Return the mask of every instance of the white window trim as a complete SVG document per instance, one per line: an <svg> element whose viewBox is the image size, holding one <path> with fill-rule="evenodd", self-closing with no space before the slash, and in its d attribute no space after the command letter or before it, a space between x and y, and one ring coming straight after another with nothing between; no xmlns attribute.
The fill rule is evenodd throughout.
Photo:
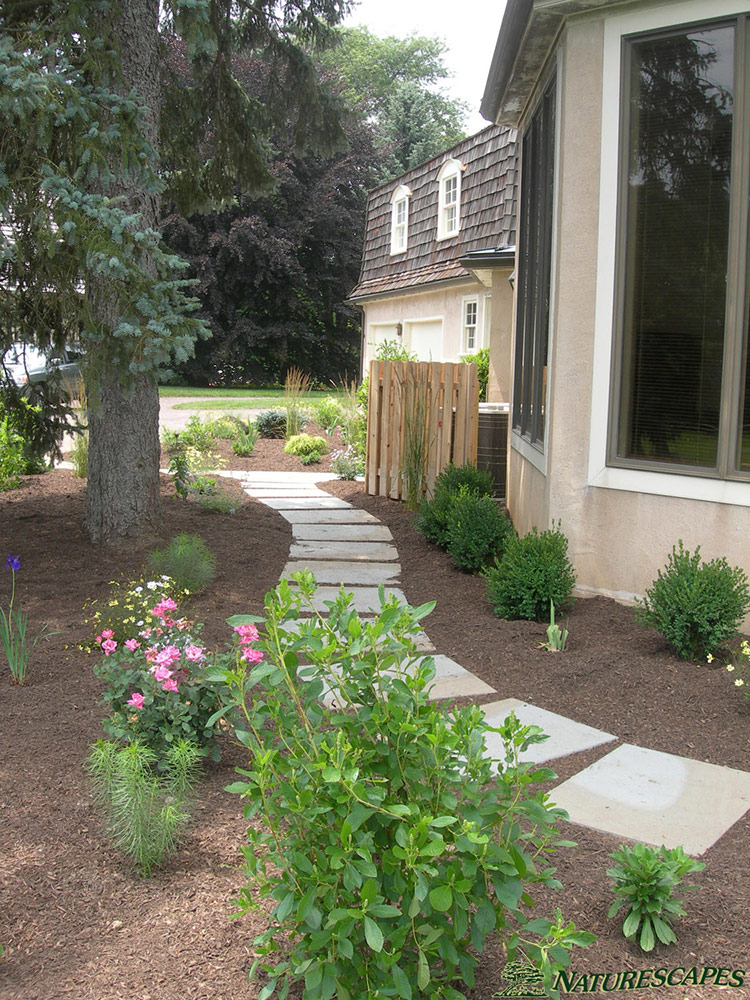
<svg viewBox="0 0 750 1000"><path fill-rule="evenodd" d="M478 294L462 296L461 307L461 355L475 354L482 347L481 340L482 332L481 315ZM467 304L473 303L476 307L474 330L474 336L475 342L474 346L470 348L467 343L467 331L466 314Z"/></svg>
<svg viewBox="0 0 750 1000"><path fill-rule="evenodd" d="M437 241L453 238L459 234L461 222L461 177L465 167L458 159L448 159L443 163L438 174L438 218ZM445 217L447 206L445 200L444 182L451 177L456 177L456 196L455 205L456 211L454 228L447 230L445 224Z"/></svg>
<svg viewBox="0 0 750 1000"><path fill-rule="evenodd" d="M588 481L589 486L631 492L745 506L750 506L750 485L746 482L607 466L607 440L610 412L610 377L612 364L618 193L619 186L621 109L622 36L687 24L707 23L749 11L747 0L713 0L708 11L704 0L687 0L649 10L634 11L605 19L602 83L601 163L596 297Z"/></svg>
<svg viewBox="0 0 750 1000"><path fill-rule="evenodd" d="M399 185L395 190L391 198L391 230L390 255L396 255L405 253L408 247L408 232L410 199L412 195L411 189L405 185ZM403 224L403 245L399 247L397 238L399 227L397 220L397 208L402 202L405 206L405 218Z"/></svg>

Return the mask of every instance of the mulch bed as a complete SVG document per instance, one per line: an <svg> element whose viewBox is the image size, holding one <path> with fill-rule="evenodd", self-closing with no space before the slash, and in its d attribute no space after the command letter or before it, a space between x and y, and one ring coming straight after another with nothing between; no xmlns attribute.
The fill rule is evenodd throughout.
<svg viewBox="0 0 750 1000"><path fill-rule="evenodd" d="M107 596L109 580L138 576L147 553L138 550L116 553L90 545L82 529L85 483L59 469L43 476L25 478L20 489L0 496L0 557L20 555L16 596L30 616L30 632L45 623L58 633L35 649L26 686L12 686L6 669L0 675L3 700L0 815L3 849L0 858L0 999L5 1000L243 1000L256 997L260 986L247 984L253 938L264 926L263 912L231 921L232 901L244 881L240 853L245 827L238 799L222 791L243 756L229 745L220 763L208 767L195 818L181 848L151 880L140 879L104 838L82 766L89 745L101 736L100 686L78 644L91 637L83 604ZM333 482L326 489L373 513L391 528L399 551L404 589L410 602L438 601L425 627L436 646L497 689L497 697L517 697L616 734L620 741L744 769L750 768L750 711L721 668L679 662L657 634L635 625L632 610L600 597L576 602L565 623L570 630L569 650L555 656L538 648L545 629L536 623L498 621L488 609L482 581L455 571L445 554L426 543L413 527L413 517L397 502L365 496L360 484ZM687 915L677 926L678 944L645 955L622 938L617 921L607 921L610 894L605 873L616 839L566 823L563 832L579 844L555 858L564 890L537 896L540 915L560 906L566 918L598 935L595 945L574 955L573 968L582 972L696 966L748 969L746 917L750 909L750 819L747 815L702 857L707 869L694 877L700 891L686 894ZM243 501L234 515L209 512L175 498L169 478L163 477L164 541L183 531L200 534L217 556L216 584L190 607L209 645L220 647L229 635L224 618L238 612L261 612L264 593L275 585L287 558L291 535L288 522L256 501L240 497L237 483L224 482ZM483 957L471 1000L488 999L506 987L501 950L491 944ZM282 442L262 442L249 460L226 455L229 468L302 469L300 462L282 453ZM618 745L553 762L564 779ZM687 986L658 992L676 1000L725 996L725 988ZM0 601L7 608L11 573L0 569Z"/></svg>

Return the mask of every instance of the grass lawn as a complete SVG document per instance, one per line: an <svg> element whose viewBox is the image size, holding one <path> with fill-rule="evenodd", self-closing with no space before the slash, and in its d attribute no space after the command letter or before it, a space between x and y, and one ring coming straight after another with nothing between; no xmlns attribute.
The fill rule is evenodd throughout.
<svg viewBox="0 0 750 1000"><path fill-rule="evenodd" d="M191 401L176 404L174 409L199 410L251 409L283 409L284 389L242 389L171 387L159 386L159 394L161 398L171 398L190 397ZM327 397L342 398L343 394L342 390L314 390L307 394L304 401L307 405L318 402Z"/></svg>

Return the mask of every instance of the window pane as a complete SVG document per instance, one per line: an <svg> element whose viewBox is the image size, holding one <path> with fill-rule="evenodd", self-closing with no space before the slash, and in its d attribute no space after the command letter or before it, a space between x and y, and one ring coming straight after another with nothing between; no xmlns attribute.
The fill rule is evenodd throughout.
<svg viewBox="0 0 750 1000"><path fill-rule="evenodd" d="M717 464L723 364L733 106L733 67L734 27L726 26L634 42L630 48L630 121L627 195L622 372L618 454L622 457L712 468Z"/></svg>

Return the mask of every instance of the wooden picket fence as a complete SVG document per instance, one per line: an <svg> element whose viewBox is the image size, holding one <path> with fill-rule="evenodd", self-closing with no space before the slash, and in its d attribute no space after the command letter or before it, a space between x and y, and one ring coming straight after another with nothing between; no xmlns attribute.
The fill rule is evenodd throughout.
<svg viewBox="0 0 750 1000"><path fill-rule="evenodd" d="M424 459L421 481L416 487L419 494L431 495L437 476L450 461L458 465L477 460L479 384L476 364L447 363L371 361L369 377L367 447L365 489L368 494L407 500L413 485L409 483L408 469L415 453L415 443L421 440Z"/></svg>

